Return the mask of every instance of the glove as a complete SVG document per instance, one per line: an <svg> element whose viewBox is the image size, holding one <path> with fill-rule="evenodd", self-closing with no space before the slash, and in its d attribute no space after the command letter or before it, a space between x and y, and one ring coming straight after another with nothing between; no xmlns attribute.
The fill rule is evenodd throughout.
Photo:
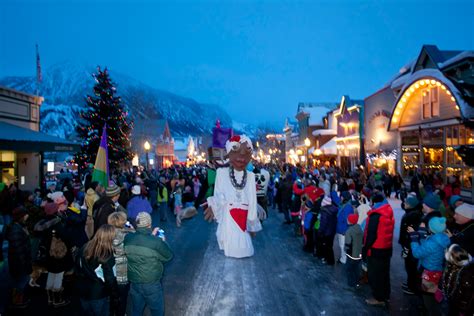
<svg viewBox="0 0 474 316"><path fill-rule="evenodd" d="M402 248L401 257L405 259L406 258L407 258L409 253L409 249L405 247Z"/></svg>
<svg viewBox="0 0 474 316"><path fill-rule="evenodd" d="M409 233L409 236L412 242L419 242L420 238L420 236L418 232L413 232Z"/></svg>

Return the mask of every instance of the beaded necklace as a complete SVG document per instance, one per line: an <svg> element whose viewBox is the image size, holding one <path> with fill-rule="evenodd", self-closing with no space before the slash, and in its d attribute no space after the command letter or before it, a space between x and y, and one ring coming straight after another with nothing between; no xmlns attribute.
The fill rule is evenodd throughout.
<svg viewBox="0 0 474 316"><path fill-rule="evenodd" d="M244 168L243 173L243 175L241 183L238 183L235 177L235 171L233 167L229 167L229 174L232 186L236 189L239 190L243 190L245 187L247 180L247 172Z"/></svg>

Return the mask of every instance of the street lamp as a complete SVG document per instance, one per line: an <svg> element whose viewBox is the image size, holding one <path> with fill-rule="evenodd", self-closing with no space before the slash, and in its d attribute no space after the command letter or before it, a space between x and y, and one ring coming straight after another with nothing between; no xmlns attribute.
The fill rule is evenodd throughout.
<svg viewBox="0 0 474 316"><path fill-rule="evenodd" d="M306 150L305 165L306 169L308 166L308 151L311 144L310 140L309 138L305 138L304 142Z"/></svg>
<svg viewBox="0 0 474 316"><path fill-rule="evenodd" d="M147 141L145 141L144 146L146 157L146 168L148 172L149 166L149 158L148 153L151 147L150 143Z"/></svg>

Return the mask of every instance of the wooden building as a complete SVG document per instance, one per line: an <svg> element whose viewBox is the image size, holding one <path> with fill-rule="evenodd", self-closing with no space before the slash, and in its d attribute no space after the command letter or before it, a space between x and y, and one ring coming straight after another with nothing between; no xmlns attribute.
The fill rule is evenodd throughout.
<svg viewBox="0 0 474 316"><path fill-rule="evenodd" d="M463 196L471 201L474 197L472 184L473 176L473 168L466 164L458 153L462 146L474 145L474 88L474 53L470 51L441 51L436 46L424 45L415 61L409 65L401 75L390 84L396 98L391 110L390 120L388 131L397 133L397 148L400 153L397 168L407 180L415 172L420 172L426 175L437 174L441 176L444 181L455 179L460 182Z"/></svg>

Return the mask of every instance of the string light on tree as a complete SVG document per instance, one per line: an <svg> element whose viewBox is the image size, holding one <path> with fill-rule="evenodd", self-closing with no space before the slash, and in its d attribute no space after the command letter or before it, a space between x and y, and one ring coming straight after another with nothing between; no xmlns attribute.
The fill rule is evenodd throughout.
<svg viewBox="0 0 474 316"><path fill-rule="evenodd" d="M116 89L106 67L103 71L97 66L97 73L92 75L96 83L93 89L93 95L86 96L87 110L81 113L80 119L76 131L79 137L82 141L81 151L76 155L75 160L81 169L94 162L98 149L103 126L107 124L109 164L111 169L118 167L119 163L124 161L131 160L133 156L130 145L130 134L134 124L128 118L128 111L125 109L120 97L116 95Z"/></svg>

